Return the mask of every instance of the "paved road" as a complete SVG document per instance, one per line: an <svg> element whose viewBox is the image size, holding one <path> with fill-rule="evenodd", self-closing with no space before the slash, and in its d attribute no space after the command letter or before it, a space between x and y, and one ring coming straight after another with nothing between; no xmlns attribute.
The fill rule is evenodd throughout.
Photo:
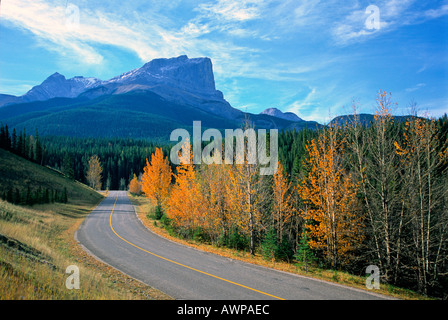
<svg viewBox="0 0 448 320"><path fill-rule="evenodd" d="M354 299L359 300L386 298L363 290L354 289L326 282L274 270L204 252L172 242L147 230L138 219L125 191L112 191L85 220L76 234L77 240L98 258L127 274L162 291L176 299L236 300L293 299Z"/></svg>

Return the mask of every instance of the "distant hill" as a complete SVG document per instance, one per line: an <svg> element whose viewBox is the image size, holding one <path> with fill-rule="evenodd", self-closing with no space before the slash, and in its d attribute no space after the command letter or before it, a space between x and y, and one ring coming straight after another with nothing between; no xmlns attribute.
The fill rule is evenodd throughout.
<svg viewBox="0 0 448 320"><path fill-rule="evenodd" d="M355 120L355 115L341 115L343 116L338 116L331 120L328 126L332 127L333 126L344 126L351 123ZM373 114L366 114L362 113L357 115L358 119L360 123L366 126L370 126L375 120ZM393 119L397 121L406 121L406 120L414 118L414 117L409 115L407 116L393 116Z"/></svg>
<svg viewBox="0 0 448 320"><path fill-rule="evenodd" d="M40 188L45 189L50 189L55 190L61 193L66 189L69 203L82 203L86 202L93 203L98 201L103 197L99 193L79 182L69 179L62 174L49 168L41 166L18 156L8 151L0 149L0 195L11 188L16 188L20 191L29 187L33 190Z"/></svg>
<svg viewBox="0 0 448 320"><path fill-rule="evenodd" d="M290 112L283 112L280 110L276 108L268 108L261 112L260 114L264 114L283 119L291 121L298 122L305 121L299 117L294 113Z"/></svg>

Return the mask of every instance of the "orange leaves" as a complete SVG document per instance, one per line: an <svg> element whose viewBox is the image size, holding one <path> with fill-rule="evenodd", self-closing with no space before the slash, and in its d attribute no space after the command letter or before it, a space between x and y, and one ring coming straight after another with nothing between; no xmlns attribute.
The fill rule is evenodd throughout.
<svg viewBox="0 0 448 320"><path fill-rule="evenodd" d="M192 166L189 165L184 168L180 168L176 176L175 175L176 181L172 188L171 194L168 201L167 215L179 228L187 230L188 229L194 229L195 226L200 225L200 223L196 223L201 220L199 217L201 212L200 207L201 203L200 199L200 195L194 172Z"/></svg>
<svg viewBox="0 0 448 320"><path fill-rule="evenodd" d="M177 172L174 176L175 178L175 182L171 190L170 196L167 202L167 215L179 230L186 232L190 229L193 229L200 224L201 206L202 202L198 184L196 180L196 175L194 171L194 166L191 161L186 161L191 155L190 144L186 143L183 149L184 154L181 155L181 163L177 168Z"/></svg>
<svg viewBox="0 0 448 320"><path fill-rule="evenodd" d="M169 194L172 172L167 159L163 155L162 148L157 148L155 152L151 157L151 163L146 158L146 167L144 168L144 172L142 176L142 190L147 197L157 202L157 205L163 205L165 202Z"/></svg>
<svg viewBox="0 0 448 320"><path fill-rule="evenodd" d="M396 153L401 156L401 155L405 155L406 154L406 150L405 150L401 147L397 141L396 142L395 140L394 145L396 149Z"/></svg>
<svg viewBox="0 0 448 320"><path fill-rule="evenodd" d="M133 178L130 182L129 187L129 192L133 193L134 194L140 194L141 190L141 186L139 181L138 180L137 176L134 174Z"/></svg>
<svg viewBox="0 0 448 320"><path fill-rule="evenodd" d="M204 210L202 227L207 231L213 241L217 241L220 235L225 235L232 224L235 216L230 208L231 206L231 196L232 192L230 187L229 170L229 165L223 165L211 164L201 168L197 176L202 196L202 209Z"/></svg>
<svg viewBox="0 0 448 320"><path fill-rule="evenodd" d="M361 219L358 214L358 206L356 198L357 186L350 175L346 174L341 163L342 147L336 128L331 128L324 130L317 140L313 140L307 148L309 155L308 163L309 167L308 175L303 179L299 189L300 194L309 207L303 217L310 232L311 239L309 244L312 248L322 250L335 268L348 257L349 253L362 239L362 226Z"/></svg>

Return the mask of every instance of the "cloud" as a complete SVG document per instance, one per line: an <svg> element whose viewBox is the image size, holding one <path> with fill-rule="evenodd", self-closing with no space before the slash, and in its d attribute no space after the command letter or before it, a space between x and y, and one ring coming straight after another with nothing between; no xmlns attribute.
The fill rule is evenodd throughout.
<svg viewBox="0 0 448 320"><path fill-rule="evenodd" d="M53 4L45 0L16 0L2 4L2 20L15 27L33 34L38 44L51 51L57 52L64 61L76 60L84 64L99 65L105 61L100 46L115 46L136 54L142 62L161 57L170 57L186 54L193 56L210 56L215 64L222 64L216 69L232 75L250 72L255 65L245 61L247 55L258 51L253 48L237 45L228 37L202 37L213 32L229 30L231 35L248 36L246 29L239 28L238 24L258 17L258 6L260 1L249 0L240 2L224 0L218 1L216 5L208 4L199 5L195 12L200 14L187 21L172 21L159 12L146 12L138 11L127 2L124 8L113 9L114 5L110 4L110 10L91 6L86 2L81 2L78 8L79 16L78 23L73 17L73 10L66 12L65 1ZM220 21L211 19L210 16L219 17Z"/></svg>
<svg viewBox="0 0 448 320"><path fill-rule="evenodd" d="M1 86L3 92L8 92L8 94L17 95L17 96L21 95L25 92L29 91L35 84L34 82L26 81L22 80L12 79L0 78L0 88Z"/></svg>
<svg viewBox="0 0 448 320"><path fill-rule="evenodd" d="M35 0L31 2L22 0L17 0L12 2L6 2L2 7L2 18L18 28L28 31L34 34L41 45L52 51L56 51L65 56L69 55L80 59L87 64L99 64L103 62L103 57L92 45L105 44L128 48L136 53L140 58L145 59L149 56L155 55L156 51L146 43L147 38L142 38L140 33L136 32L128 26L119 23L117 17L107 15L100 12L94 12L85 7L78 8L79 20L73 18L77 11L66 11L66 6L53 6L44 1Z"/></svg>
<svg viewBox="0 0 448 320"><path fill-rule="evenodd" d="M434 9L430 9L424 12L424 15L429 18L438 18L443 16L448 15L448 4L445 4L440 7L441 8Z"/></svg>
<svg viewBox="0 0 448 320"><path fill-rule="evenodd" d="M196 10L200 12L205 16L209 18L214 19L229 21L239 21L239 22L251 20L256 19L260 17L260 10L259 5L262 4L262 1L256 0L243 0L239 1L227 0L219 0L215 3L210 3L200 4Z"/></svg>
<svg viewBox="0 0 448 320"><path fill-rule="evenodd" d="M426 84L424 83L420 83L416 85L415 86L410 88L406 88L405 91L409 93L412 92L416 91L426 86Z"/></svg>
<svg viewBox="0 0 448 320"><path fill-rule="evenodd" d="M433 19L448 15L448 5L446 0L444 0L445 3L438 8L432 9L425 9L426 3L422 3L415 0L384 0L380 1L376 1L374 6L370 6L367 2L362 5L356 2L352 9L345 13L344 17L340 19L335 19L331 32L336 44L345 45L367 40L382 34L393 31L402 26L420 24ZM369 20L373 18L379 20L379 25L375 28L368 28ZM378 9L376 13L366 9L374 7Z"/></svg>
<svg viewBox="0 0 448 320"><path fill-rule="evenodd" d="M2 2L2 22L32 35L38 45L58 54L62 63L68 66L79 65L90 65L91 69L110 66L116 48L129 52L145 62L155 58L177 56L185 53L191 57L208 56L213 62L217 87L223 86L226 90L226 97L254 109L249 93L244 93L250 80L259 80L260 87L274 84L275 88L268 94L271 100L278 99L281 104L303 118L326 120L328 116L323 108L333 108L332 112L337 112L346 102L347 94L359 94L361 89L342 78L353 72L359 60L369 53L355 48L340 54L340 47L372 39L393 31L402 26L419 23L448 15L448 4L429 5L415 0L380 0L372 2L380 9L380 29L368 28L366 22L371 13L366 10L370 3L365 0L329 1L311 0L212 0L208 1L150 0L123 1L111 0L106 2L85 0L68 1L77 5L79 10L79 24L77 24L75 10L67 11L67 0L17 0ZM232 78L246 79L244 90L232 85ZM421 72L435 63L425 58ZM412 92L422 88L417 85L403 90ZM295 88L300 86L306 88L305 93Z"/></svg>

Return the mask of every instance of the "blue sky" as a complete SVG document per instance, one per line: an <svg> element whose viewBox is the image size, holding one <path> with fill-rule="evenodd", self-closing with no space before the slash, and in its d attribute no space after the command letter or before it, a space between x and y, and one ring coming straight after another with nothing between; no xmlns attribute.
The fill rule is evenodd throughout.
<svg viewBox="0 0 448 320"><path fill-rule="evenodd" d="M258 113L269 107L276 107L285 112L292 111L302 118L326 123L334 116L350 113L353 98L358 102L359 112L374 113L376 95L379 89L389 91L397 105L394 113L398 115L407 114L412 101L417 102L419 113L437 117L448 111L448 1L393 0L389 1L249 0L232 1L228 0L201 1L159 0L132 1L54 0L2 0L0 11L0 93L21 95L56 71L69 78L77 75L97 77L104 80L138 67L155 58L179 56L186 53L190 58L204 56L211 57L214 66L216 86L233 106L247 112Z"/></svg>

